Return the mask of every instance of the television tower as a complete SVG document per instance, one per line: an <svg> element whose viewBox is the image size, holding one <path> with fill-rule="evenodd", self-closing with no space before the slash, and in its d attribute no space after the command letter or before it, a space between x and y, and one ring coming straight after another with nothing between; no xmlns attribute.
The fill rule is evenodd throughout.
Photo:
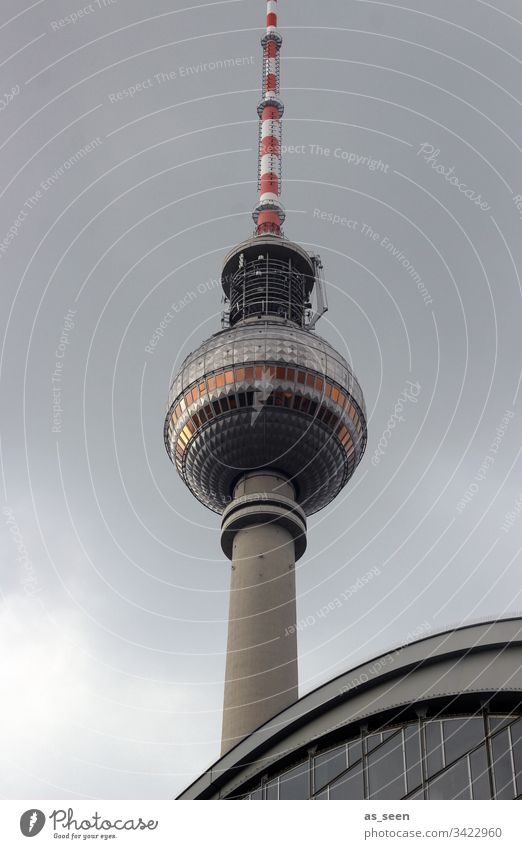
<svg viewBox="0 0 522 849"><path fill-rule="evenodd" d="M347 483L362 457L366 443L366 414L362 391L347 362L328 342L314 333L314 326L326 307L321 260L284 236L282 229L285 215L281 200L281 122L284 107L279 95L279 58L282 39L277 29L277 1L267 0L267 29L261 40L263 51L263 84L259 115L258 203L254 210L255 234L233 248L225 258L221 279L227 308L225 326L186 358L170 390L164 433L166 449L186 485L200 502L221 515L221 547L231 562L231 585L222 740L222 755L252 731L298 699L295 564L306 549L306 517L325 507ZM316 308L312 309L311 296L315 287Z"/></svg>

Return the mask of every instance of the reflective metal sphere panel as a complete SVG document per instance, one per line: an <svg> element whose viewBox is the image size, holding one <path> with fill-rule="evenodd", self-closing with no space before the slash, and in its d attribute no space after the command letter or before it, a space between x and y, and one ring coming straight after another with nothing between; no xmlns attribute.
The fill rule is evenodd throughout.
<svg viewBox="0 0 522 849"><path fill-rule="evenodd" d="M215 334L186 358L171 388L164 433L166 448L180 475L195 496L209 508L219 513L231 502L234 484L244 472L264 468L274 469L286 475L296 488L296 499L307 515L320 510L334 498L350 478L363 455L366 443L366 413L361 388L343 357L326 341L312 332L283 323L258 321L245 323Z"/></svg>

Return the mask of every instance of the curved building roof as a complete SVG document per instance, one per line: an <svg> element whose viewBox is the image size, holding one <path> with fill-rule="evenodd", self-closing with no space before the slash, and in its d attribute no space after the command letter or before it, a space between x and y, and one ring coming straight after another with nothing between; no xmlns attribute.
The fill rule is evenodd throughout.
<svg viewBox="0 0 522 849"><path fill-rule="evenodd" d="M522 702L522 616L470 625L429 636L374 658L333 679L305 696L260 727L214 764L180 795L179 799L219 799L234 795L263 775L296 760L300 753L347 737L351 729L376 726L386 721L402 722L424 711L473 711L486 704L499 711L519 710Z"/></svg>

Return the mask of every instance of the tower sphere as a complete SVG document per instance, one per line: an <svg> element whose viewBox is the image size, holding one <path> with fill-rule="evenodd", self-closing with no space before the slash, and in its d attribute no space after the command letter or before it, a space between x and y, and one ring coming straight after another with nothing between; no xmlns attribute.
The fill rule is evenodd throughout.
<svg viewBox="0 0 522 849"><path fill-rule="evenodd" d="M222 278L224 291L230 302L230 326L210 337L185 359L171 387L164 434L167 451L189 489L206 506L220 514L231 502L235 485L247 472L269 470L283 475L295 488L295 499L307 516L325 507L348 482L364 453L366 438L366 413L362 391L346 360L330 344L305 326L305 306L316 276L313 259L300 247L280 237L259 236L236 247L225 260Z"/></svg>

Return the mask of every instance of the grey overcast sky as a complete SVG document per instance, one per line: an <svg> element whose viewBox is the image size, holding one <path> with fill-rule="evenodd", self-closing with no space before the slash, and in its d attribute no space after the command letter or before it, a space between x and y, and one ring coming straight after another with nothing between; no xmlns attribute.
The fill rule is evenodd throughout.
<svg viewBox="0 0 522 849"><path fill-rule="evenodd" d="M202 508L178 479L163 446L162 428L170 379L184 356L219 327L221 307L217 278L226 249L250 234L256 193L257 108L261 76L259 39L264 26L265 1L115 0L3 0L1 10L0 184L2 549L1 558L0 795L10 798L169 798L196 777L219 753L230 570L219 548L219 517ZM316 330L344 352L364 389L369 415L369 442L364 460L342 496L310 521L309 546L297 569L301 695L345 669L420 635L478 619L508 616L521 608L522 492L520 450L522 159L522 6L515 0L400 0L326 0L322 4L280 0L284 121L283 200L287 209L286 235L323 256L330 308ZM153 335L169 310L174 316L159 339Z"/></svg>

